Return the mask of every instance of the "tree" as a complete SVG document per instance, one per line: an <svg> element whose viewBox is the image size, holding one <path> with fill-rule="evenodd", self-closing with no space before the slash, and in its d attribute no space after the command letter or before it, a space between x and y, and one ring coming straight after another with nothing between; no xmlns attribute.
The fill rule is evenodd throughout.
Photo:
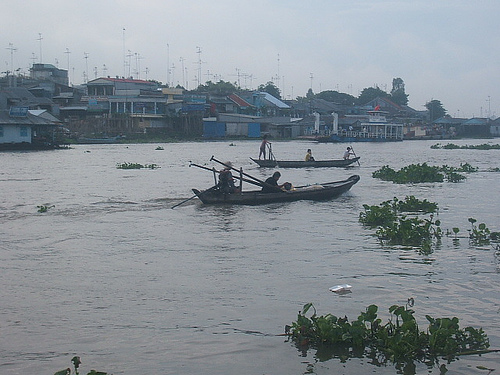
<svg viewBox="0 0 500 375"><path fill-rule="evenodd" d="M393 102L399 105L407 105L408 103L408 94L405 93L405 88L404 81L400 78L394 78L392 82L391 99Z"/></svg>
<svg viewBox="0 0 500 375"><path fill-rule="evenodd" d="M263 84L259 85L258 90L262 92L266 92L275 97L279 99L281 99L280 91L279 89L273 82L269 81L264 85Z"/></svg>
<svg viewBox="0 0 500 375"><path fill-rule="evenodd" d="M429 112L430 121L433 121L446 115L446 111L447 112L444 108L442 104L439 100L430 100L432 101L426 103L425 106Z"/></svg>
<svg viewBox="0 0 500 375"><path fill-rule="evenodd" d="M315 95L312 90L313 89L309 88L306 94L306 98L310 100L313 99L314 99Z"/></svg>
<svg viewBox="0 0 500 375"><path fill-rule="evenodd" d="M363 105L379 97L385 98L390 96L389 94L382 90L377 86L378 87L372 87L363 89L358 98L359 104Z"/></svg>
<svg viewBox="0 0 500 375"><path fill-rule="evenodd" d="M323 91L315 95L316 98L321 99L338 104L346 105L351 106L355 105L357 102L357 98L351 95L345 93L341 93L337 91L329 90L325 91Z"/></svg>
<svg viewBox="0 0 500 375"><path fill-rule="evenodd" d="M207 92L211 94L222 95L228 95L232 93L237 92L237 89L235 85L229 82L226 82L222 80L218 81L220 82L214 83L211 81L207 81L204 85L200 85L195 91L203 92Z"/></svg>

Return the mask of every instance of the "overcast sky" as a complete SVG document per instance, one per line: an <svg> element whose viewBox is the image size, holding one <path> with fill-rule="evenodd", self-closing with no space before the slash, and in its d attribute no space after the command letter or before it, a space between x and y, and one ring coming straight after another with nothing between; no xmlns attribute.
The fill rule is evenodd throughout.
<svg viewBox="0 0 500 375"><path fill-rule="evenodd" d="M390 93L393 78L403 78L411 107L421 111L427 101L439 99L450 115L461 117L500 117L500 0L296 0L174 0L43 0L16 0L3 7L0 27L2 72L19 68L26 73L33 62L49 63L69 70L71 83L84 83L85 71L89 80L102 76L132 76L136 78L156 80L193 89L201 82L222 80L239 83L242 88L253 88L272 80L285 98L304 97L310 87L314 93L327 90L335 90L358 96L362 88L377 86Z"/></svg>

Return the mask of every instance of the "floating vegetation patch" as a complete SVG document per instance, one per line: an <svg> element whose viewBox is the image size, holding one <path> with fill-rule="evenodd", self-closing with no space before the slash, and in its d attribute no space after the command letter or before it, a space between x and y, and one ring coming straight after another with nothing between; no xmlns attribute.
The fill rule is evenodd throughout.
<svg viewBox="0 0 500 375"><path fill-rule="evenodd" d="M117 163L117 169L156 169L161 167L156 164L147 164L143 165L138 163L130 163L124 162L126 163Z"/></svg>
<svg viewBox="0 0 500 375"><path fill-rule="evenodd" d="M446 144L447 145L442 145L438 143L438 144L433 145L429 148L434 149L465 149L486 150L490 150L495 149L500 150L500 144L491 144L469 145L462 145L462 146L450 143Z"/></svg>
<svg viewBox="0 0 500 375"><path fill-rule="evenodd" d="M37 208L38 210L36 211L40 213L44 213L46 212L50 209L55 207L55 205L38 205Z"/></svg>
<svg viewBox="0 0 500 375"><path fill-rule="evenodd" d="M482 354L497 351L489 349L489 340L482 328L477 329L472 327L460 328L458 317L434 318L428 315L425 316L429 324L426 330L420 330L412 309L414 300L410 298L405 306L394 305L389 308L390 317L388 322L383 324L382 320L377 316L378 306L370 305L351 323L347 317L338 317L332 314L318 316L312 302L304 305L302 311L298 313L297 320L290 325L285 326L285 332L301 352L316 348L316 356L322 360L326 360L337 357L345 361L349 358L356 356L365 356L374 360L374 364L379 365L387 363L394 363L397 367L412 364L416 361L424 363L430 368L438 364L440 356L445 356L448 361L460 355ZM314 311L311 316L306 316L310 310Z"/></svg>
<svg viewBox="0 0 500 375"><path fill-rule="evenodd" d="M446 181L451 182L458 182L467 178L458 172L465 172L467 173L476 172L478 168L473 167L468 163L462 163L458 168L445 165L440 167L436 166L431 166L426 163L420 164L413 164L404 167L397 171L391 168L387 165L372 173L372 177L387 181L391 181L395 183L417 183L440 182Z"/></svg>
<svg viewBox="0 0 500 375"><path fill-rule="evenodd" d="M74 373L75 375L79 375L79 368L82 363L80 357L78 356L74 356L71 360L72 363L74 368ZM62 370L55 373L54 375L71 375L72 371L70 367L66 369ZM108 373L99 371L93 370L89 370L91 371L86 374L89 375L108 375L106 374Z"/></svg>
<svg viewBox="0 0 500 375"><path fill-rule="evenodd" d="M383 242L390 245L400 245L417 247L426 252L430 252L433 240L439 240L442 236L442 231L440 227L440 220L434 220L433 213L438 212L438 207L437 203L430 202L425 199L421 201L413 196L406 196L404 200L400 200L396 197L390 201L386 201L377 206L363 205L365 211L360 213L359 220L362 224L371 228L377 227L376 235ZM430 214L428 218L422 219L417 216L408 217L407 213L417 213Z"/></svg>
<svg viewBox="0 0 500 375"><path fill-rule="evenodd" d="M157 146L155 150L163 150L165 149L161 146Z"/></svg>

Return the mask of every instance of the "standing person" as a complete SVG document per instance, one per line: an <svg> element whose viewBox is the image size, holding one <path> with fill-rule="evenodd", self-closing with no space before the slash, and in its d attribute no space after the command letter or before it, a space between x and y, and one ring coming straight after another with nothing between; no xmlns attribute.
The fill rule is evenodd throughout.
<svg viewBox="0 0 500 375"><path fill-rule="evenodd" d="M265 180L265 184L262 188L262 192L265 193L275 193L277 192L286 185L289 185L291 189L291 184L287 182L283 184L279 185L278 181L281 176L280 172L276 171L273 175Z"/></svg>
<svg viewBox="0 0 500 375"><path fill-rule="evenodd" d="M355 154L351 151L351 147L347 147L347 148L344 154L343 158L347 160L348 159L350 158L350 155L354 155Z"/></svg>
<svg viewBox="0 0 500 375"><path fill-rule="evenodd" d="M266 158L266 148L268 144L272 144L267 140L267 135L264 135L260 146L259 159L260 160L262 155L264 157L264 161Z"/></svg>
<svg viewBox="0 0 500 375"><path fill-rule="evenodd" d="M308 149L305 157L305 161L307 162L311 161L315 161L314 156L313 158L311 149Z"/></svg>

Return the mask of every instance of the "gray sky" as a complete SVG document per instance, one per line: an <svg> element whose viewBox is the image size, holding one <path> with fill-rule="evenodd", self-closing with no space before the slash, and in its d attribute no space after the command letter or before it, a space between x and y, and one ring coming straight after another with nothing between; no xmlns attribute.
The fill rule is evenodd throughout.
<svg viewBox="0 0 500 375"><path fill-rule="evenodd" d="M404 79L410 107L423 110L425 103L433 99L440 100L450 115L462 117L500 117L500 1L496 0L291 0L212 0L145 0L141 1L123 0L15 0L2 8L0 63L2 72L18 68L27 73L32 62L50 63L66 70L69 66L71 83L84 83L84 71L91 80L98 76L125 76L181 84L194 90L200 77L203 84L208 80L238 82L242 88L254 88L271 80L279 87L284 98L304 96L310 87L316 93L327 90L336 90L358 96L362 89L376 85L390 93L393 77Z"/></svg>

